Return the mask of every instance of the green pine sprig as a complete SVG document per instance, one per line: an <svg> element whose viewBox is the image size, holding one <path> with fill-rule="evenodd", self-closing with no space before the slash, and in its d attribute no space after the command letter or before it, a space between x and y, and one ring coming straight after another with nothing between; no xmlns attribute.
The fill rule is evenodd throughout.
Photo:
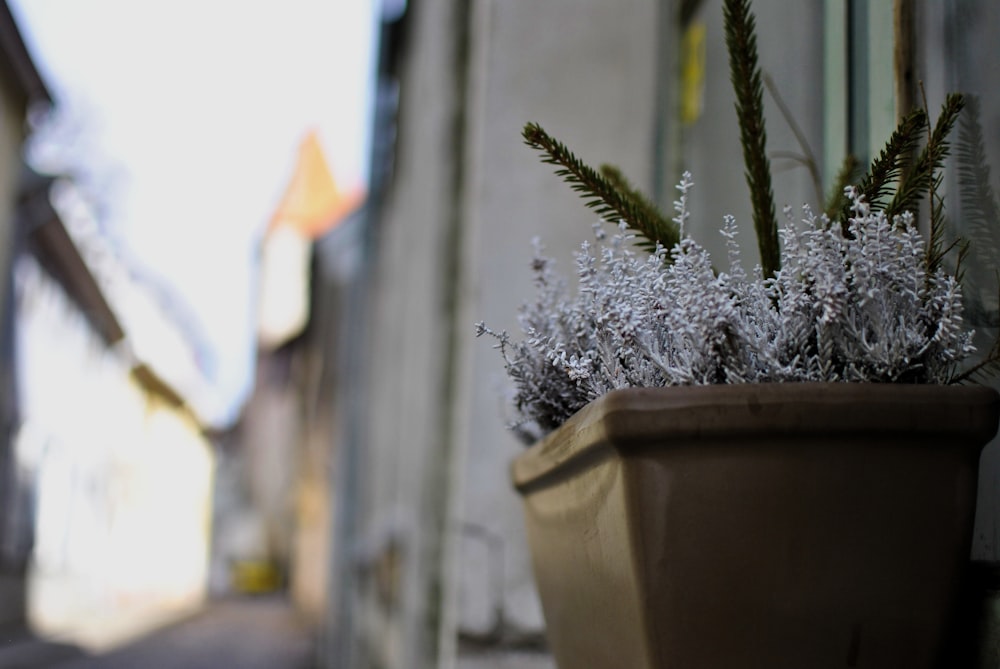
<svg viewBox="0 0 1000 669"><path fill-rule="evenodd" d="M592 209L603 219L610 221L624 221L628 228L640 234L646 240L639 244L653 251L658 244L671 249L680 239L678 227L674 222L666 218L650 200L630 185L617 168L605 166L602 174L579 159L563 144L551 136L538 123L527 123L522 132L524 142L541 153L543 162L557 166L555 173L559 176L584 198L586 206Z"/></svg>
<svg viewBox="0 0 1000 669"><path fill-rule="evenodd" d="M969 242L965 239L960 237L953 239L946 245L945 232L950 226L946 215L944 198L940 193L944 175L938 174L935 178L930 191L930 227L927 244L925 263L927 270L928 279L935 274L942 265L946 256L956 251L956 260L953 274L961 283L963 279L963 269L962 264L968 252Z"/></svg>
<svg viewBox="0 0 1000 669"><path fill-rule="evenodd" d="M947 96L941 111L927 142L910 171L905 177L892 200L886 209L886 215L890 217L908 210L914 210L923 198L932 192L936 184L936 176L944 166L944 162L949 152L948 137L965 104L962 94L951 93ZM932 228L936 225L932 216Z"/></svg>
<svg viewBox="0 0 1000 669"><path fill-rule="evenodd" d="M873 207L884 207L885 198L891 193L894 186L902 176L921 140L927 124L927 115L923 109L915 109L902 119L879 154L873 161L858 185L858 190ZM846 198L842 198L839 218L846 236L851 215L850 205Z"/></svg>
<svg viewBox="0 0 1000 669"><path fill-rule="evenodd" d="M724 16L726 43L729 54L731 79L736 96L736 107L745 166L745 174L750 193L754 224L761 258L762 269L766 277L772 277L780 268L780 250L769 159L766 152L766 134L763 110L763 89L761 72L758 61L754 18L749 6L749 0L724 0Z"/></svg>

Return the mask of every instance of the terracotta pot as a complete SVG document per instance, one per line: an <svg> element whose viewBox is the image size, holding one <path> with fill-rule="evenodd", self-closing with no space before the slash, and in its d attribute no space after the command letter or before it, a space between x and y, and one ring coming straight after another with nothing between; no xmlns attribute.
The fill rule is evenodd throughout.
<svg viewBox="0 0 1000 669"><path fill-rule="evenodd" d="M566 424L517 458L512 467L513 481L524 500L527 530L551 648L561 669L727 668L808 669L855 667L919 669L940 666L957 601L962 571L968 563L980 449L996 433L1000 396L984 387L847 384L763 384L618 390L586 406Z"/></svg>

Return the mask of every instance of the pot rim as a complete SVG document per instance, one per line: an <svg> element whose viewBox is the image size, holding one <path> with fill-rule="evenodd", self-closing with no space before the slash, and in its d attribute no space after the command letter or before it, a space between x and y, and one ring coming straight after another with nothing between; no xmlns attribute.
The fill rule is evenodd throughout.
<svg viewBox="0 0 1000 669"><path fill-rule="evenodd" d="M845 436L878 433L907 437L933 438L945 434L977 452L996 434L1000 409L1000 393L987 386L826 382L734 384L617 389L591 402L562 425L515 458L511 465L512 484L523 494L559 470L584 468L617 452L622 455L655 445L663 449L670 442L698 438L753 439L763 437Z"/></svg>

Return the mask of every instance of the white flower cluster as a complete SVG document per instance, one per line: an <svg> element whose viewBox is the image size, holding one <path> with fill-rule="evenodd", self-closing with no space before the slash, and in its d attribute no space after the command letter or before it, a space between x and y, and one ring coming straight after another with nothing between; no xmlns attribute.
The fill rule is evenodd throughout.
<svg viewBox="0 0 1000 669"><path fill-rule="evenodd" d="M750 276L741 267L734 220L728 216L723 231L729 251L729 271L716 272L706 251L687 236L669 252L662 248L651 254L633 248L623 226L608 240L598 227L596 247L585 242L577 256L578 291L572 296L537 243L533 269L538 299L522 307L519 320L527 338L518 342L479 323L476 332L496 337L515 388L516 430L530 440L556 427L589 402L615 388L704 384L809 381L945 383L954 375L957 364L973 352L972 332L963 329L961 291L956 279L942 271L927 273L924 242L909 214L889 221L882 212L872 211L854 189L848 190L854 208L846 236L838 225L805 209L801 230L786 209L787 222L782 231L783 267L773 278L763 278L759 268ZM690 176L685 174L675 220L683 226Z"/></svg>

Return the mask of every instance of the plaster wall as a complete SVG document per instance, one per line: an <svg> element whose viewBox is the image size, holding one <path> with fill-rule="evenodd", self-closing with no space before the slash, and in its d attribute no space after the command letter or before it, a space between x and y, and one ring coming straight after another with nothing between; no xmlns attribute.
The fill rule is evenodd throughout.
<svg viewBox="0 0 1000 669"><path fill-rule="evenodd" d="M482 319L493 328L517 332L517 306L533 293L529 268L533 238L538 236L563 273L573 274L572 254L583 240L591 239L596 217L519 136L526 121L537 122L589 164L616 163L638 186L650 190L655 146L658 3L650 0L626 0L619 2L564 0L542 3L515 3L486 0L476 3L472 21L463 220L462 274L459 324L464 325L455 355L459 356L455 440L462 450L454 515L461 522L454 543L459 583L454 602L456 631L462 638L480 641L478 645L463 644L458 663L460 667L484 666L484 656L495 662L518 646L540 641L544 629L524 539L520 502L507 477L510 460L523 448L505 428L503 360L488 340L473 338L473 324Z"/></svg>
<svg viewBox="0 0 1000 669"><path fill-rule="evenodd" d="M505 428L503 364L490 342L473 338L475 321L517 333L516 309L532 292L529 268L532 238L539 237L563 273L573 274L573 255L597 219L519 137L524 123L535 120L590 164L612 163L669 209L680 168L694 172L692 233L712 248L724 213L735 213L743 226L748 265L756 261L722 29L721 2L705 3L696 19L706 27L701 113L684 125L676 119L677 71L685 55L673 49L681 30L670 21L676 4L667 0L553 0L543 3L477 0L473 2L411 2L405 43L394 172L378 216L367 348L368 410L359 469L363 479L358 510L359 546L338 548L357 557L355 666L551 666L542 643L543 624L524 539L520 503L507 478L509 461L523 448ZM800 3L756 2L761 58L822 165L822 1ZM778 208L817 200L806 170L778 168L775 185ZM790 128L768 99L769 147L798 151Z"/></svg>
<svg viewBox="0 0 1000 669"><path fill-rule="evenodd" d="M665 14L672 4L641 0L614 3L570 1L529 4L485 0L474 5L468 103L469 118L465 159L467 186L463 194L464 225L461 324L485 320L492 328L519 332L515 317L518 305L533 292L528 269L532 238L538 235L564 274L573 275L572 254L589 237L595 218L570 189L519 140L523 123L535 120L590 164L613 163L646 193L661 193L661 206L668 210L680 168L696 172L691 234L723 253L717 232L724 213L735 213L743 224L747 263L756 262L719 3L706 3L695 19L706 27L701 115L683 125L676 119L678 68L683 55L669 51L681 31ZM455 441L463 447L455 516L463 523L454 545L459 556L456 624L459 634L504 645L528 641L543 629L521 526L520 504L509 483L506 468L521 447L504 429L502 360L489 341L460 338ZM822 160L821 2L795 4L757 3L762 67L773 76L787 105L807 136L818 161ZM806 169L780 170L775 183L777 206L816 201ZM798 151L792 131L768 100L770 146ZM476 666L477 653L463 652L458 666ZM503 588L493 585L498 569L502 574ZM502 612L503 629L496 629L498 612Z"/></svg>
<svg viewBox="0 0 1000 669"><path fill-rule="evenodd" d="M385 666L504 666L504 662L547 664L544 653L522 654L540 639L542 622L523 539L519 503L508 482L506 467L521 447L505 429L502 360L487 341L473 339L473 323L484 319L493 329L517 332L516 308L532 292L528 265L533 237L538 236L564 273L572 275L572 253L589 235L594 215L519 139L523 123L535 120L590 164L613 163L668 210L682 169L693 172L690 232L721 261L725 258L718 230L726 213L737 217L747 267L757 261L719 1L701 3L687 26L675 24L676 0L550 0L546 2L410 0L394 173L380 216L370 338L371 400L361 471L365 472L361 557L366 641ZM788 111L784 113L770 90L764 96L776 208L820 205L845 149L847 38L844 25L830 26L841 5L825 0L795 2L754 1L760 62ZM987 155L992 158L998 105L991 87L989 20L989 3L919 7L917 78L926 83L932 111L948 89L979 94ZM985 452L974 558L997 560L997 449L994 444ZM882 75L868 78L868 115L885 122L888 26L870 24L870 66ZM804 164L810 152L820 172L818 185ZM985 243L988 256L998 247L995 239Z"/></svg>
<svg viewBox="0 0 1000 669"><path fill-rule="evenodd" d="M354 629L341 652L342 667L434 667L439 650L443 580L441 551L448 522L444 513L451 448L443 426L450 408L449 361L453 308L448 297L456 280L452 268L459 138L454 131L460 103L456 49L465 28L456 2L419 2L408 7L393 174L379 205L371 285L367 292L366 369L363 438L358 455L360 480L354 513L357 527L355 545L338 548L349 553L351 583L338 586L351 588L351 621L340 621Z"/></svg>

